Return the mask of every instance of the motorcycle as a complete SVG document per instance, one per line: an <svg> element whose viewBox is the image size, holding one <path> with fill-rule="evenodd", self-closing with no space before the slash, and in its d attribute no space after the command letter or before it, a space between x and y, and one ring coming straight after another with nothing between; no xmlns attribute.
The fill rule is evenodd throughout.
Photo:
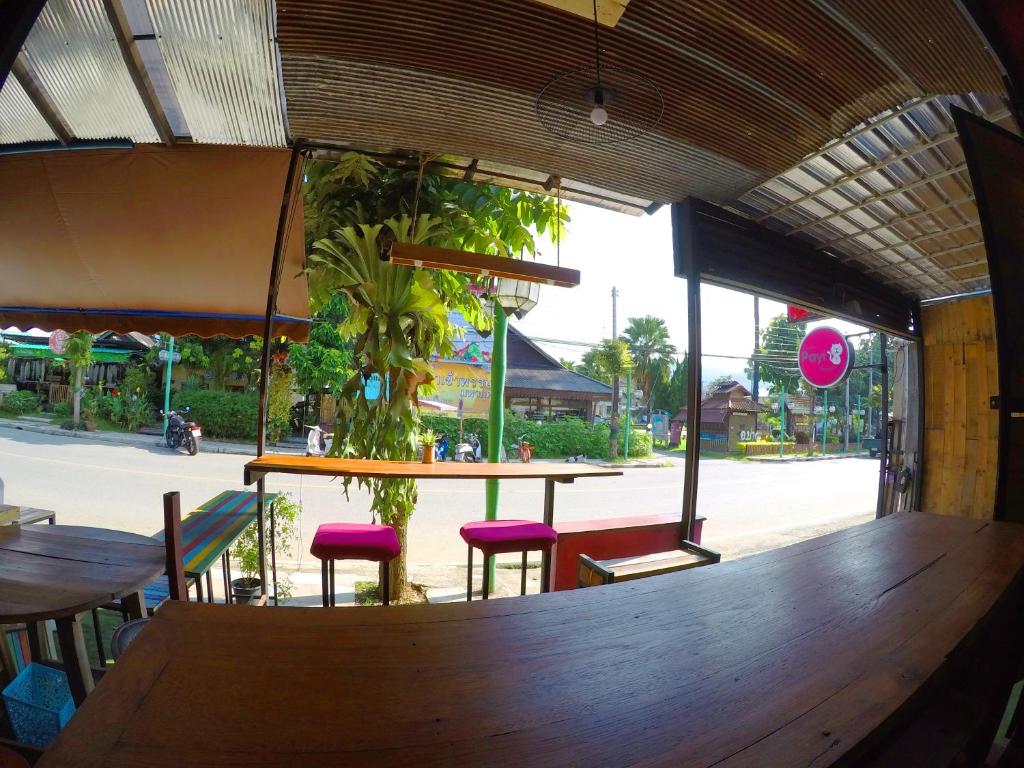
<svg viewBox="0 0 1024 768"><path fill-rule="evenodd" d="M477 435L473 433L466 433L464 441L457 444L455 448L453 460L457 461L474 463L482 461L481 444Z"/></svg>
<svg viewBox="0 0 1024 768"><path fill-rule="evenodd" d="M176 451L184 446L191 457L198 453L202 435L201 429L194 421L186 421L184 416L190 413L190 407L186 407L182 412L170 411L165 413L161 410L160 415L167 418L167 428L165 434L165 441L168 448Z"/></svg>
<svg viewBox="0 0 1024 768"><path fill-rule="evenodd" d="M436 439L434 448L435 458L436 461L444 462L446 460L449 446L449 442L446 433L441 432Z"/></svg>

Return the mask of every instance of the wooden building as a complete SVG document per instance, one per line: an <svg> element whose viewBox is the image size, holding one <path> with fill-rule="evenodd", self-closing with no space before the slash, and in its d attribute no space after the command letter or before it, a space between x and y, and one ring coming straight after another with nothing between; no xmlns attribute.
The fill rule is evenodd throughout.
<svg viewBox="0 0 1024 768"><path fill-rule="evenodd" d="M754 402L749 391L734 379L723 383L708 393L701 403L701 441L711 450L719 450L736 451L740 442L756 439L756 416L770 411L765 405ZM685 425L688 410L685 405L672 420Z"/></svg>
<svg viewBox="0 0 1024 768"><path fill-rule="evenodd" d="M508 329L505 398L506 407L524 417L543 420L572 416L593 422L597 402L610 401L612 394L611 386L577 372L568 370L524 334L510 325Z"/></svg>

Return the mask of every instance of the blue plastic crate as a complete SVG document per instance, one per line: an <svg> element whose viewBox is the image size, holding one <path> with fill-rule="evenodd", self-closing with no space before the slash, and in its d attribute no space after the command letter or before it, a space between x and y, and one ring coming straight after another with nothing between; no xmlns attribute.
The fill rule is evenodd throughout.
<svg viewBox="0 0 1024 768"><path fill-rule="evenodd" d="M74 713L75 708L65 672L47 666L30 662L3 691L4 703L16 737L19 741L42 748L48 747Z"/></svg>

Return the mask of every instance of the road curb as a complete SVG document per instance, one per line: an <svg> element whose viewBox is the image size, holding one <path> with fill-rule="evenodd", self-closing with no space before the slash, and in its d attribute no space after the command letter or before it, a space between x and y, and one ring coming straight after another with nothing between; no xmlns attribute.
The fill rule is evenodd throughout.
<svg viewBox="0 0 1024 768"><path fill-rule="evenodd" d="M98 443L144 448L163 447L163 441L148 435L115 434L101 431L94 432L69 430L56 426L23 422L19 420L0 419L0 428L4 428L64 438L70 438ZM220 443L216 441L204 440L201 447L201 452L219 454L228 454L248 456L256 456L255 445L251 446L231 443ZM287 446L274 446L275 452L300 455L305 451Z"/></svg>

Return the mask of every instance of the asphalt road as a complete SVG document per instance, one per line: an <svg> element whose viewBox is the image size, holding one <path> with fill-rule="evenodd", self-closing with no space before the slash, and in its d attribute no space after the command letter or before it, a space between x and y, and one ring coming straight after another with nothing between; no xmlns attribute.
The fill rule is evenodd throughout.
<svg viewBox="0 0 1024 768"><path fill-rule="evenodd" d="M161 527L161 494L168 490L180 490L185 511L227 488L241 488L244 456L203 453L193 457L159 448L128 447L0 428L0 477L5 485L5 502L57 510L59 523L101 526L149 534ZM862 457L837 460L794 463L761 463L720 460L701 461L699 510L705 516L704 543L733 556L778 545L872 518L879 463ZM684 473L679 456L671 467L626 469L623 477L585 479L556 489L556 521L655 513L679 513ZM420 483L420 502L411 522L409 550L410 563L464 563L465 549L457 531L464 522L483 518L484 483L432 481ZM288 492L303 503L302 540L296 551L300 566L309 566L308 543L318 523L337 520L370 521L368 495L353 485L351 501L344 498L340 482L315 477L269 476L268 489ZM502 481L501 516L540 518L543 495L542 481Z"/></svg>

